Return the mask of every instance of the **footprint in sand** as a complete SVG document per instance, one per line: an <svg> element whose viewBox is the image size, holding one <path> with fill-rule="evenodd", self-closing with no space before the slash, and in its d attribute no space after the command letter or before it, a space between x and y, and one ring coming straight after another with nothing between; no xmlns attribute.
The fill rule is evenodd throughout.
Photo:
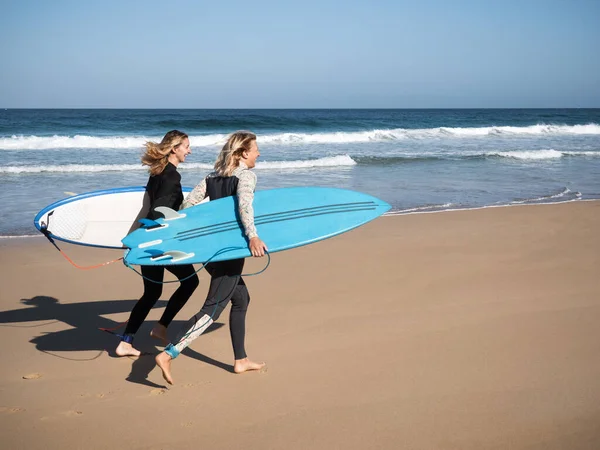
<svg viewBox="0 0 600 450"><path fill-rule="evenodd" d="M193 422L191 421L183 423L180 425L185 428L188 428L193 426Z"/></svg>
<svg viewBox="0 0 600 450"><path fill-rule="evenodd" d="M38 373L32 373L30 374L25 375L21 378L28 380L34 379L38 379L42 377L42 374Z"/></svg>
<svg viewBox="0 0 600 450"><path fill-rule="evenodd" d="M150 391L150 395L153 396L161 395L166 393L167 391L167 389L161 388L155 388Z"/></svg>
<svg viewBox="0 0 600 450"><path fill-rule="evenodd" d="M68 410L70 411L65 411L59 414L58 416L71 417L78 417L83 415L83 412L78 410ZM39 419L42 421L46 421L55 420L60 418L55 415L53 416L44 416Z"/></svg>
<svg viewBox="0 0 600 450"><path fill-rule="evenodd" d="M114 392L110 391L109 392L103 393L94 394L88 393L83 393L79 394L79 397L82 398L87 398L94 397L100 399L104 399L108 397L108 396Z"/></svg>
<svg viewBox="0 0 600 450"><path fill-rule="evenodd" d="M12 414L22 412L26 411L25 410L24 408L16 407L0 407L0 413L5 413Z"/></svg>

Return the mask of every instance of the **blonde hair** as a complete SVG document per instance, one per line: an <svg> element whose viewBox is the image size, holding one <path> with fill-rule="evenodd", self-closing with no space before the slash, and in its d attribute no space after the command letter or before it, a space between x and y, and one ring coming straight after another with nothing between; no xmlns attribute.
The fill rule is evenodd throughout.
<svg viewBox="0 0 600 450"><path fill-rule="evenodd" d="M141 161L143 165L149 166L148 170L151 175L157 175L161 173L168 163L168 159L171 152L179 147L182 143L184 139L188 139L188 135L178 130L173 130L166 133L161 142L158 144L150 141L145 143L145 150L141 157Z"/></svg>
<svg viewBox="0 0 600 450"><path fill-rule="evenodd" d="M231 176L233 172L239 165L240 160L244 151L249 151L251 143L256 140L256 135L249 131L237 131L230 135L227 141L223 147L213 167L219 176Z"/></svg>

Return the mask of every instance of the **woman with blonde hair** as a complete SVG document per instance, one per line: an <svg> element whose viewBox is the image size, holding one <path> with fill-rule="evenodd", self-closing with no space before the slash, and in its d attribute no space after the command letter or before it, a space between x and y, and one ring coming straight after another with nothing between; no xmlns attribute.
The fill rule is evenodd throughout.
<svg viewBox="0 0 600 450"><path fill-rule="evenodd" d="M162 293L162 284L165 268L180 280L180 285L171 297L159 322L149 334L167 344L167 328L175 316L185 304L199 284L198 278L192 265L172 265L168 266L141 266L141 272L143 276L144 293L133 308L121 341L116 350L117 356L139 356L140 352L131 345L135 334ZM146 188L150 201L150 210L146 217L153 220L161 217L161 213L155 212L155 208L162 206L175 210L179 209L184 199L181 184L181 177L176 168L191 153L188 135L175 129L165 135L160 143L148 142L145 147L145 151L142 157L142 164L148 166L150 175Z"/></svg>
<svg viewBox="0 0 600 450"><path fill-rule="evenodd" d="M163 372L163 376L168 383L172 384L171 369L171 361L215 321L216 321L230 300L232 304L230 314L230 332L234 355L234 372L239 373L263 368L264 363L256 363L248 359L245 349L245 319L250 297L246 286L241 276L244 264L244 258L206 264L205 269L212 276L206 300L200 312L191 318L181 330L176 340L165 348L156 358L156 362ZM268 248L258 236L254 223L253 201L257 178L250 170L255 167L256 160L260 155L256 141L256 135L247 131L238 131L229 136L216 161L212 172L195 187L184 202L184 208L195 205L207 197L212 200L235 195L238 201L239 216L245 232L251 254L255 257L263 257Z"/></svg>

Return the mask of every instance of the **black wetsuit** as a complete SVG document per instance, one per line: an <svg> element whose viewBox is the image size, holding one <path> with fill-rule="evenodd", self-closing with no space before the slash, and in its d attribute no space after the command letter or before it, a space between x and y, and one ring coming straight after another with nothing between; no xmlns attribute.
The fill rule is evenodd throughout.
<svg viewBox="0 0 600 450"><path fill-rule="evenodd" d="M171 265L169 266L141 266L144 286L144 293L133 309L126 327L123 340L130 342L146 318L149 312L161 296L163 287L164 270L166 269L173 274L180 280L185 279L171 297L159 322L167 328L175 316L185 304L199 284L198 278L192 265ZM183 196L181 184L181 177L173 164L169 163L159 175L150 176L146 189L150 199L150 210L146 217L153 220L163 216L153 210L157 207L164 206L177 211L183 201Z"/></svg>
<svg viewBox="0 0 600 450"><path fill-rule="evenodd" d="M210 284L206 300L201 310L183 327L174 343L183 343L191 331L199 328L200 323L204 321L203 317L208 316L212 322L216 321L227 305L231 300L230 321L230 332L234 353L235 360L246 358L245 345L245 320L250 298L247 288L241 276L245 259L239 259L210 263L204 267L211 276ZM228 177L212 176L207 178L206 195L211 201L221 198L236 195L238 182L238 178L234 176ZM176 350L170 351L165 351L175 358L180 352ZM184 346L190 345L187 341ZM172 344L168 347L173 348Z"/></svg>

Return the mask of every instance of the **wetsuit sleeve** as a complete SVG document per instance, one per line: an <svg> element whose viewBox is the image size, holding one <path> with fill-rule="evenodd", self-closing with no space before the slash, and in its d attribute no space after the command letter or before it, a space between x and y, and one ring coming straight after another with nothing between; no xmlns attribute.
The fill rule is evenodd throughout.
<svg viewBox="0 0 600 450"><path fill-rule="evenodd" d="M244 170L238 177L239 181L237 189L238 205L240 218L245 230L246 236L250 239L258 236L254 223L254 214L253 205L254 193L257 181L256 175L252 172L248 170Z"/></svg>
<svg viewBox="0 0 600 450"><path fill-rule="evenodd" d="M194 188L188 195L184 201L182 205L182 209L190 207L195 205L201 202L206 196L206 177L196 186Z"/></svg>
<svg viewBox="0 0 600 450"><path fill-rule="evenodd" d="M180 198L182 190L180 181L181 179L179 173L175 172L173 174L163 178L159 186L155 195L155 200L150 210L149 218L154 219L162 217L162 215L155 212L155 208L163 206L176 210L179 208L178 202Z"/></svg>

